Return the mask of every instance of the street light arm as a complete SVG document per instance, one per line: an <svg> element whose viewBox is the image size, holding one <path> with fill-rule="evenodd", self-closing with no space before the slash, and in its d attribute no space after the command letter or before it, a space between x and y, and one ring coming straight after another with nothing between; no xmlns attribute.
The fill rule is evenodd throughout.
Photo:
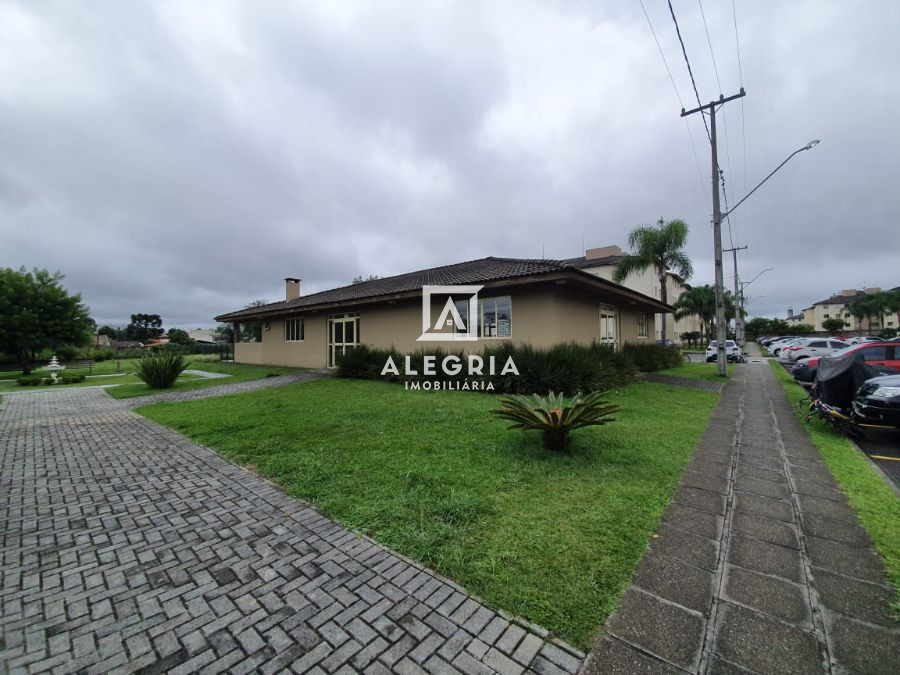
<svg viewBox="0 0 900 675"><path fill-rule="evenodd" d="M819 143L819 140L813 140L805 146L797 150L792 153L772 171L746 195L730 209L721 215L723 219L734 211L756 191L778 171L796 155L803 151L809 150Z"/></svg>
<svg viewBox="0 0 900 675"><path fill-rule="evenodd" d="M741 290L752 283L768 271L772 271L775 267L770 267L763 270L759 273L752 279L748 282L741 282Z"/></svg>

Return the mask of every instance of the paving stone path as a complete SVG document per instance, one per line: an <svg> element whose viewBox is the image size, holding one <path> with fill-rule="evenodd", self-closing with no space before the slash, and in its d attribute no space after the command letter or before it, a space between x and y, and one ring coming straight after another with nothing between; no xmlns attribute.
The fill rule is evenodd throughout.
<svg viewBox="0 0 900 675"><path fill-rule="evenodd" d="M584 673L900 673L900 631L890 608L895 596L880 558L790 407L781 386L767 364L740 366L727 386L657 533L616 613L606 623L603 636L588 659Z"/></svg>
<svg viewBox="0 0 900 675"><path fill-rule="evenodd" d="M460 587L350 531L241 468L129 410L150 400L115 401L99 390L67 390L6 398L0 417L0 520L3 524L0 575L0 672L169 673L261 672L340 673L575 673L584 655L548 638L546 631L487 608ZM180 400L212 395L218 387L151 399ZM239 382L223 392L257 388Z"/></svg>
<svg viewBox="0 0 900 675"><path fill-rule="evenodd" d="M228 383L196 389L155 394L121 400L131 409L145 405L163 402L177 402L201 399L274 387L330 376L330 371L324 370L313 370L303 372L264 378L236 383Z"/></svg>

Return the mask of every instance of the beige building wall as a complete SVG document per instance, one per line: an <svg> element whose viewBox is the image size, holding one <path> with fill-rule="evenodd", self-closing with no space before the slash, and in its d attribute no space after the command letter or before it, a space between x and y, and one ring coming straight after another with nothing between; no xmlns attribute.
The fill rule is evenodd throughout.
<svg viewBox="0 0 900 675"><path fill-rule="evenodd" d="M666 320L666 327L667 337L678 343L683 332L700 332L700 322L698 318L693 316L685 317L677 321L673 314L655 314L653 321L655 328L652 340L662 339L662 321ZM661 301L660 285L654 269L648 268L641 272L629 276L621 285ZM667 281L667 301L669 305L673 305L686 289L685 285L670 274ZM602 265L582 268L584 271L608 280L612 281L615 265Z"/></svg>
<svg viewBox="0 0 900 675"><path fill-rule="evenodd" d="M403 353L409 353L420 349L439 346L452 351L481 351L487 345L509 340L515 343L546 347L563 342L573 341L587 344L597 340L600 334L599 308L602 303L596 296L570 288L549 287L531 290L512 290L508 293L482 294L482 298L503 295L511 295L511 336L507 338L482 338L475 342L417 342L422 331L421 300L358 307L360 343L379 348L393 348ZM235 362L299 367L321 368L327 365L327 312L304 315L304 341L285 342L284 319L275 319L268 321L268 330L263 329L261 343L236 343L235 348ZM652 338L638 338L638 318L640 313L630 309L618 308L617 343L644 342Z"/></svg>

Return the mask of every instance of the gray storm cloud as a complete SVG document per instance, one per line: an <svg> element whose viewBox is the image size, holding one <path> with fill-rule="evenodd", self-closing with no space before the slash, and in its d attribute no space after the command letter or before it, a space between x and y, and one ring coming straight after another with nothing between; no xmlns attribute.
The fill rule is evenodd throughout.
<svg viewBox="0 0 900 675"><path fill-rule="evenodd" d="M302 276L306 293L346 283L358 274L388 274L488 255L570 257L586 247L621 243L635 224L680 216L692 225L689 248L699 284L712 279L708 140L697 116L687 122L698 154L695 159L678 101L638 3L509 3L145 3L0 3L0 266L46 267L66 273L68 287L82 292L98 322L119 323L137 311L160 313L168 326L210 325L211 317L258 298L279 299L282 276ZM780 316L842 288L897 285L900 238L893 192L899 174L896 68L900 54L893 31L900 23L898 3L780 2L736 3L743 77L738 72L731 3L707 3L706 14L723 94L745 85L749 96L726 107L720 156L732 204L790 152L817 137L823 144L797 157L733 216L726 241L751 247L741 256L744 279L767 267L776 267L752 286L751 314ZM701 18L693 3L675 3L703 102L720 94ZM685 105L695 102L666 4L647 1L647 9Z"/></svg>

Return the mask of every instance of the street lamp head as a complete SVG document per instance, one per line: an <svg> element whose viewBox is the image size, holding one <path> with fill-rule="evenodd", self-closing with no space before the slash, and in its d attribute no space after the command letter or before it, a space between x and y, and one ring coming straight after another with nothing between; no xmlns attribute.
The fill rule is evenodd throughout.
<svg viewBox="0 0 900 675"><path fill-rule="evenodd" d="M811 141L805 146L804 146L803 150L809 150L816 146L816 145L820 143L820 139L815 139Z"/></svg>

